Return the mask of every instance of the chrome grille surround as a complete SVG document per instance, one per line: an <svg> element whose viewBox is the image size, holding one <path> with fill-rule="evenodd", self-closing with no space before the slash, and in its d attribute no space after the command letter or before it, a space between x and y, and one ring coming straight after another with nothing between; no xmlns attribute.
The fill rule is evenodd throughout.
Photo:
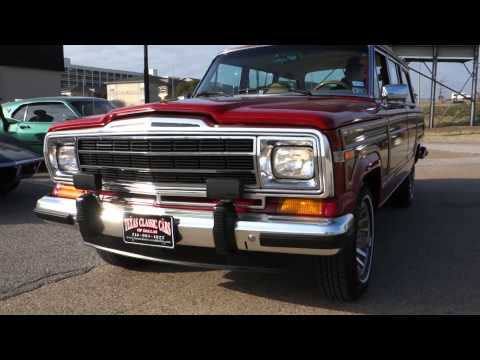
<svg viewBox="0 0 480 360"><path fill-rule="evenodd" d="M114 138L119 139L209 139L252 139L253 143L252 152L167 152L168 156L232 156L237 155L253 157L255 183L245 187L246 197L273 196L300 197L308 195L309 197L326 198L334 195L332 154L327 137L319 131L312 129L290 128L272 128L254 127L212 126L202 125L200 120L193 125L189 126L192 121L184 122L183 119L163 118L156 116L144 116L139 118L120 120L109 124L102 128L53 132L47 134L44 148L46 153L49 142L61 138L75 138L77 143L82 139ZM292 184L291 188L284 186L278 189L272 188L262 188L258 168L258 147L260 137L278 137L284 139L305 140L313 144L316 160L316 168L315 172L318 179L318 187L314 189L298 189ZM190 196L194 194L200 197L206 197L206 188L205 184L178 183L162 184L150 182L132 182L104 181L104 190L111 191L121 191L135 194L154 195L161 195ZM53 181L66 184L72 184L72 176L55 176L50 165L47 160L47 166ZM134 154L151 155L152 153L138 151ZM163 122L168 121L168 126L159 126ZM78 156L81 152L77 150L77 162L81 164ZM143 169L149 173L152 169ZM129 150L126 154L132 154Z"/></svg>

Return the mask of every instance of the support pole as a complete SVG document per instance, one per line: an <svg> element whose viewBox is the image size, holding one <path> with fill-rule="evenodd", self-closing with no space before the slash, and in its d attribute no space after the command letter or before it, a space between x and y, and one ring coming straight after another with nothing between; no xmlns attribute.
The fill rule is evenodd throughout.
<svg viewBox="0 0 480 360"><path fill-rule="evenodd" d="M421 98L421 78L420 73L418 77L419 78L418 81L418 104L420 104ZM419 73L421 72L421 63L419 63Z"/></svg>
<svg viewBox="0 0 480 360"><path fill-rule="evenodd" d="M430 109L430 113L429 128L433 128L435 126L434 121L435 100L436 98L436 91L437 69L437 64L438 60L437 55L437 46L433 44L433 55L432 76L431 92Z"/></svg>
<svg viewBox="0 0 480 360"><path fill-rule="evenodd" d="M150 102L149 83L149 74L148 55L148 45L144 45L144 100L145 104Z"/></svg>
<svg viewBox="0 0 480 360"><path fill-rule="evenodd" d="M470 126L475 126L476 108L477 89L478 77L478 72L479 50L479 46L475 44L474 49L474 54L472 74L472 82L471 101L470 122Z"/></svg>

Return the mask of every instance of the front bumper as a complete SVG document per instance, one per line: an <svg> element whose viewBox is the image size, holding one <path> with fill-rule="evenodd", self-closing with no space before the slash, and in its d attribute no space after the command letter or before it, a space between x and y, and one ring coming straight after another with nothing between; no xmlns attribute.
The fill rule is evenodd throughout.
<svg viewBox="0 0 480 360"><path fill-rule="evenodd" d="M235 243L238 250L242 252L254 252L330 256L338 253L343 247L348 237L353 231L354 218L352 214L348 214L335 218L317 218L274 216L263 214L239 214L234 231ZM214 222L213 213L208 211L196 211L164 208L142 205L123 205L106 202L100 202L101 235L93 239L83 237L86 242L105 249L132 255L154 258L151 247L136 245L128 245L123 242L123 216L124 212L149 215L164 215L173 216L178 223L178 230L182 239L176 243L176 250L185 247L207 248L214 249L215 245L213 232ZM77 224L77 213L76 200L47 196L38 200L34 211L40 218L52 222L73 225Z"/></svg>

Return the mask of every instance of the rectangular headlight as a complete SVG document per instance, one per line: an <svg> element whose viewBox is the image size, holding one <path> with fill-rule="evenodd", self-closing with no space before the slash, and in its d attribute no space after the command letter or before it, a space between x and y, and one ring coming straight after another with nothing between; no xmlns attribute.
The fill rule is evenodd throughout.
<svg viewBox="0 0 480 360"><path fill-rule="evenodd" d="M79 171L76 154L75 140L70 138L56 138L48 140L46 159L53 176L66 177L74 174Z"/></svg>
<svg viewBox="0 0 480 360"><path fill-rule="evenodd" d="M69 173L75 172L79 170L76 158L75 147L74 145L59 145L57 149L57 160L58 166L60 171L64 172Z"/></svg>
<svg viewBox="0 0 480 360"><path fill-rule="evenodd" d="M258 164L261 186L266 189L305 190L321 190L320 173L318 158L318 148L316 140L312 137L281 137L265 136L259 138L258 157Z"/></svg>
<svg viewBox="0 0 480 360"><path fill-rule="evenodd" d="M272 161L273 165L273 173L276 178L283 179L291 179L306 180L314 178L314 158L313 149L309 147L278 146L273 149L273 157Z"/></svg>

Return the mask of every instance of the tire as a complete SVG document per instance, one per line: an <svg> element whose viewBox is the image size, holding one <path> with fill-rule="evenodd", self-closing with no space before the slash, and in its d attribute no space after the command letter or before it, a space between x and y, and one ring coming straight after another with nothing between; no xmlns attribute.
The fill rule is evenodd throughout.
<svg viewBox="0 0 480 360"><path fill-rule="evenodd" d="M139 269L146 266L149 262L142 260L138 259L124 256L112 253L97 249L98 255L107 263L111 265L128 269Z"/></svg>
<svg viewBox="0 0 480 360"><path fill-rule="evenodd" d="M411 206L414 200L415 192L415 167L413 167L409 175L402 183L392 196L393 204L398 207L407 208Z"/></svg>
<svg viewBox="0 0 480 360"><path fill-rule="evenodd" d="M355 219L355 223L353 233L348 237L346 245L338 254L333 256L314 257L314 269L318 287L322 294L330 300L347 302L357 300L366 290L370 281L374 250L374 205L373 197L369 189L366 186L360 193L357 200L357 205L354 213Z"/></svg>

